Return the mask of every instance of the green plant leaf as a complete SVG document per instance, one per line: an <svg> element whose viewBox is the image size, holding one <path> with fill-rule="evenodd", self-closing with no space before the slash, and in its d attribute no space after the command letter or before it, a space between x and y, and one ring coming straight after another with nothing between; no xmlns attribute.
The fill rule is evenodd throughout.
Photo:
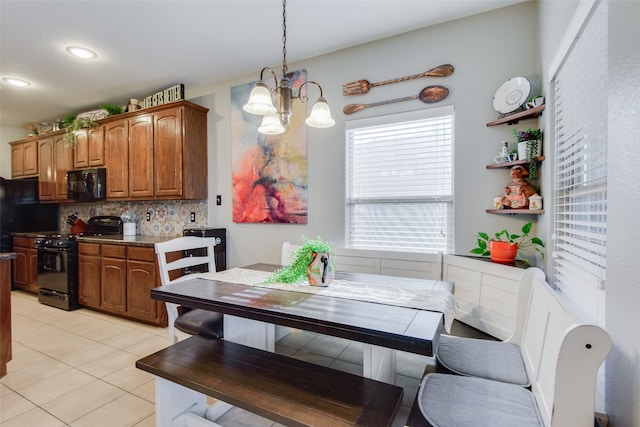
<svg viewBox="0 0 640 427"><path fill-rule="evenodd" d="M485 250L481 248L475 248L470 251L470 252L476 254L484 254Z"/></svg>
<svg viewBox="0 0 640 427"><path fill-rule="evenodd" d="M543 242L540 238L537 237L533 237L531 240L532 243L540 246L544 247L544 243ZM538 248L535 249L539 250Z"/></svg>
<svg viewBox="0 0 640 427"><path fill-rule="evenodd" d="M483 239L488 241L489 239L489 238L488 234L483 232L479 232L478 235L480 237Z"/></svg>
<svg viewBox="0 0 640 427"><path fill-rule="evenodd" d="M482 250L486 249L487 245L487 243L485 240L477 239L478 247Z"/></svg>
<svg viewBox="0 0 640 427"><path fill-rule="evenodd" d="M532 226L532 222L528 222L530 223L526 223L522 228L522 231L524 235L528 235L531 230Z"/></svg>

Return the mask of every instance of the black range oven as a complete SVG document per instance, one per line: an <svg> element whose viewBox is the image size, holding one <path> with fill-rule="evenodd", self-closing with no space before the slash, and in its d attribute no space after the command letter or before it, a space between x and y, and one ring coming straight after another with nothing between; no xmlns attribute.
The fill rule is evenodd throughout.
<svg viewBox="0 0 640 427"><path fill-rule="evenodd" d="M38 272L37 279L39 287L38 299L41 303L66 310L73 310L80 307L78 299L78 244L76 235L58 234L48 234L35 237L35 242L38 258ZM115 216L97 216L88 219L88 230L85 236L115 235L122 235L122 220Z"/></svg>
<svg viewBox="0 0 640 427"><path fill-rule="evenodd" d="M38 272L37 279L39 287L38 300L42 303L66 310L73 310L79 308L78 297L78 248L75 236L67 235L42 235L35 239L38 261Z"/></svg>

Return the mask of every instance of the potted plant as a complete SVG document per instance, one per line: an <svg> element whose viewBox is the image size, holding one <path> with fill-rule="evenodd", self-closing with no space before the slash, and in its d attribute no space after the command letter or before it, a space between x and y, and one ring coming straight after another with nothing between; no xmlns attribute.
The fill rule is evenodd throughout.
<svg viewBox="0 0 640 427"><path fill-rule="evenodd" d="M74 147L77 142L77 133L82 130L94 127L98 125L97 121L90 118L74 118L69 124L65 126L66 133L65 138L67 145Z"/></svg>
<svg viewBox="0 0 640 427"><path fill-rule="evenodd" d="M120 114L123 112L123 107L112 104L104 104L100 107L107 111L109 116Z"/></svg>
<svg viewBox="0 0 640 427"><path fill-rule="evenodd" d="M527 222L521 229L521 234L512 234L505 229L496 233L492 238L487 233L479 232L477 236L477 246L469 252L483 256L491 256L492 262L510 264L514 262L519 252L531 248L538 252L544 259L544 253L542 249L544 245L543 241L537 237L528 237L532 227L532 222ZM519 258L528 265L529 265L528 259L524 258Z"/></svg>
<svg viewBox="0 0 640 427"><path fill-rule="evenodd" d="M533 179L537 177L537 159L541 154L542 132L538 129L527 128L526 130L522 131L513 130L513 133L518 143L518 158L521 160L529 160L528 168L530 176Z"/></svg>
<svg viewBox="0 0 640 427"><path fill-rule="evenodd" d="M275 271L268 279L266 283L299 283L307 281L307 268L313 260L313 253L324 253L328 254L331 265L333 271L333 250L331 244L322 240L319 235L314 241L303 237L304 244L294 252L294 260L290 265Z"/></svg>

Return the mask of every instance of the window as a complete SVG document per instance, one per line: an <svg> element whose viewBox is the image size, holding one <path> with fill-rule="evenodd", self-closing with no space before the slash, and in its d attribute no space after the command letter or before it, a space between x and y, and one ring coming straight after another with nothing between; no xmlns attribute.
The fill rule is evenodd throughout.
<svg viewBox="0 0 640 427"><path fill-rule="evenodd" d="M434 252L453 253L453 106L448 106L347 122L346 129L346 221L346 245L351 248L414 252Z"/></svg>
<svg viewBox="0 0 640 427"><path fill-rule="evenodd" d="M607 64L607 30L606 3L602 2L595 7L559 67L552 82L555 91L554 104L555 111L554 184L553 276L557 287L592 321L604 325L604 291L606 276L607 191L607 101L606 86Z"/></svg>

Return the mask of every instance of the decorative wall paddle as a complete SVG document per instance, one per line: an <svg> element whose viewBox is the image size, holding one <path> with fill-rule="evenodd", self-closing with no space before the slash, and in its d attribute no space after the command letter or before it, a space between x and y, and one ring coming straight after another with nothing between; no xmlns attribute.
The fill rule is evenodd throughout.
<svg viewBox="0 0 640 427"><path fill-rule="evenodd" d="M422 89L418 95L371 103L365 104L349 104L344 106L343 113L348 115L362 110L366 108L411 100L418 99L425 103L433 103L438 102L444 99L448 96L449 92L448 88L438 85L431 86L428 86Z"/></svg>
<svg viewBox="0 0 640 427"><path fill-rule="evenodd" d="M365 79L343 84L343 96L359 95L366 94L371 88L414 79L422 77L445 77L451 75L455 68L449 64L444 64L422 73L375 83L371 83Z"/></svg>

